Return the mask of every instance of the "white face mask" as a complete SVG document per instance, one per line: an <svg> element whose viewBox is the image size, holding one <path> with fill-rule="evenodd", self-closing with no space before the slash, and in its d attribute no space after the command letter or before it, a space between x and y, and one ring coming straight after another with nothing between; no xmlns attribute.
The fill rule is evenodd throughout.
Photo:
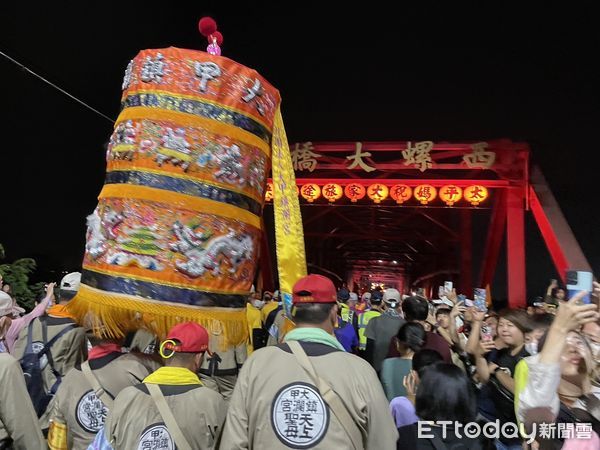
<svg viewBox="0 0 600 450"><path fill-rule="evenodd" d="M256 308L260 309L264 306L265 302L261 300L253 300L252 303Z"/></svg>
<svg viewBox="0 0 600 450"><path fill-rule="evenodd" d="M525 344L525 350L532 356L537 354L538 352L538 343L537 341L533 341Z"/></svg>

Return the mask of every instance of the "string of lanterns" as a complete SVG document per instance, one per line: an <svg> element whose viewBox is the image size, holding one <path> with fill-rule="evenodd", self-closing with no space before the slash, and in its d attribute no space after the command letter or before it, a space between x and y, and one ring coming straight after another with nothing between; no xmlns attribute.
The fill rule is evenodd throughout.
<svg viewBox="0 0 600 450"><path fill-rule="evenodd" d="M374 183L367 186L357 183L350 183L344 187L335 183L328 183L321 187L314 183L306 183L299 188L299 195L309 203L313 203L322 196L332 204L344 196L354 203L368 196L374 203L378 204L390 197L399 205L404 203L413 198L423 205L427 205L438 198L448 206L453 206L463 199L474 206L478 206L489 197L489 192L486 187L479 185L474 185L463 188L450 184L437 188L428 184L419 185L413 188L404 184L396 184L390 187L381 183ZM273 186L268 182L265 197L266 202L272 201L273 195Z"/></svg>

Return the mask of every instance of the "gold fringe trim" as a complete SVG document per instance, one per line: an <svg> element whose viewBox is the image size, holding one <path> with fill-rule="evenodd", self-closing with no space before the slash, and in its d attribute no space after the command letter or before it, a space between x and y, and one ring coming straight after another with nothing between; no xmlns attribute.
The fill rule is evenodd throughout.
<svg viewBox="0 0 600 450"><path fill-rule="evenodd" d="M191 321L196 322L206 328L210 336L218 336L222 349L230 348L241 344L247 341L248 335L246 308L199 307L185 306L127 295L103 291L81 284L77 295L69 303L67 307L68 312L83 326L91 329L94 335L105 338L123 338L127 332L144 329L158 336L161 340L165 338L169 330L178 323Z"/></svg>

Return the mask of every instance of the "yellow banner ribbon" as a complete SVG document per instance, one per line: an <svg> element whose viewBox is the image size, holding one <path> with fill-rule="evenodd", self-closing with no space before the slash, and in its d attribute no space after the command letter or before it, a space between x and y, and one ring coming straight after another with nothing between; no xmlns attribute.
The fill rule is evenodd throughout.
<svg viewBox="0 0 600 450"><path fill-rule="evenodd" d="M291 296L293 285L302 277L306 275L307 271L302 220L296 186L295 176L286 134L280 109L278 109L275 116L272 144L272 161L273 197L275 225L276 248L280 290L284 301L284 308L288 314L291 304Z"/></svg>

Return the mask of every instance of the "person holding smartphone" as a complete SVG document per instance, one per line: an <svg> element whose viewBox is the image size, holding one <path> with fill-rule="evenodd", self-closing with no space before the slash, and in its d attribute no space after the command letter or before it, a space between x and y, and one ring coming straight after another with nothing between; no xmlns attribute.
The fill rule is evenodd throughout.
<svg viewBox="0 0 600 450"><path fill-rule="evenodd" d="M507 423L516 423L514 404L515 381L514 376L515 368L519 361L526 357L530 356L525 347L525 335L531 331L531 325L526 312L522 310L511 309L503 311L500 315L498 325L498 335L506 347L500 350L495 349L493 338L484 334L485 340L481 339L474 355L476 363L477 374L481 383L486 386L485 393L489 397L485 399L491 402L492 408L488 408L489 404L483 404L480 400L479 411L483 416L492 421L496 419L503 425ZM521 440L502 436L495 442L498 450L521 450ZM484 319L485 313L474 308L473 315L474 319L472 333L479 337L481 333L481 326Z"/></svg>
<svg viewBox="0 0 600 450"><path fill-rule="evenodd" d="M551 305L558 306L560 302L566 300L566 293L564 289L560 288L556 279L552 279L547 289L545 297L544 302Z"/></svg>

